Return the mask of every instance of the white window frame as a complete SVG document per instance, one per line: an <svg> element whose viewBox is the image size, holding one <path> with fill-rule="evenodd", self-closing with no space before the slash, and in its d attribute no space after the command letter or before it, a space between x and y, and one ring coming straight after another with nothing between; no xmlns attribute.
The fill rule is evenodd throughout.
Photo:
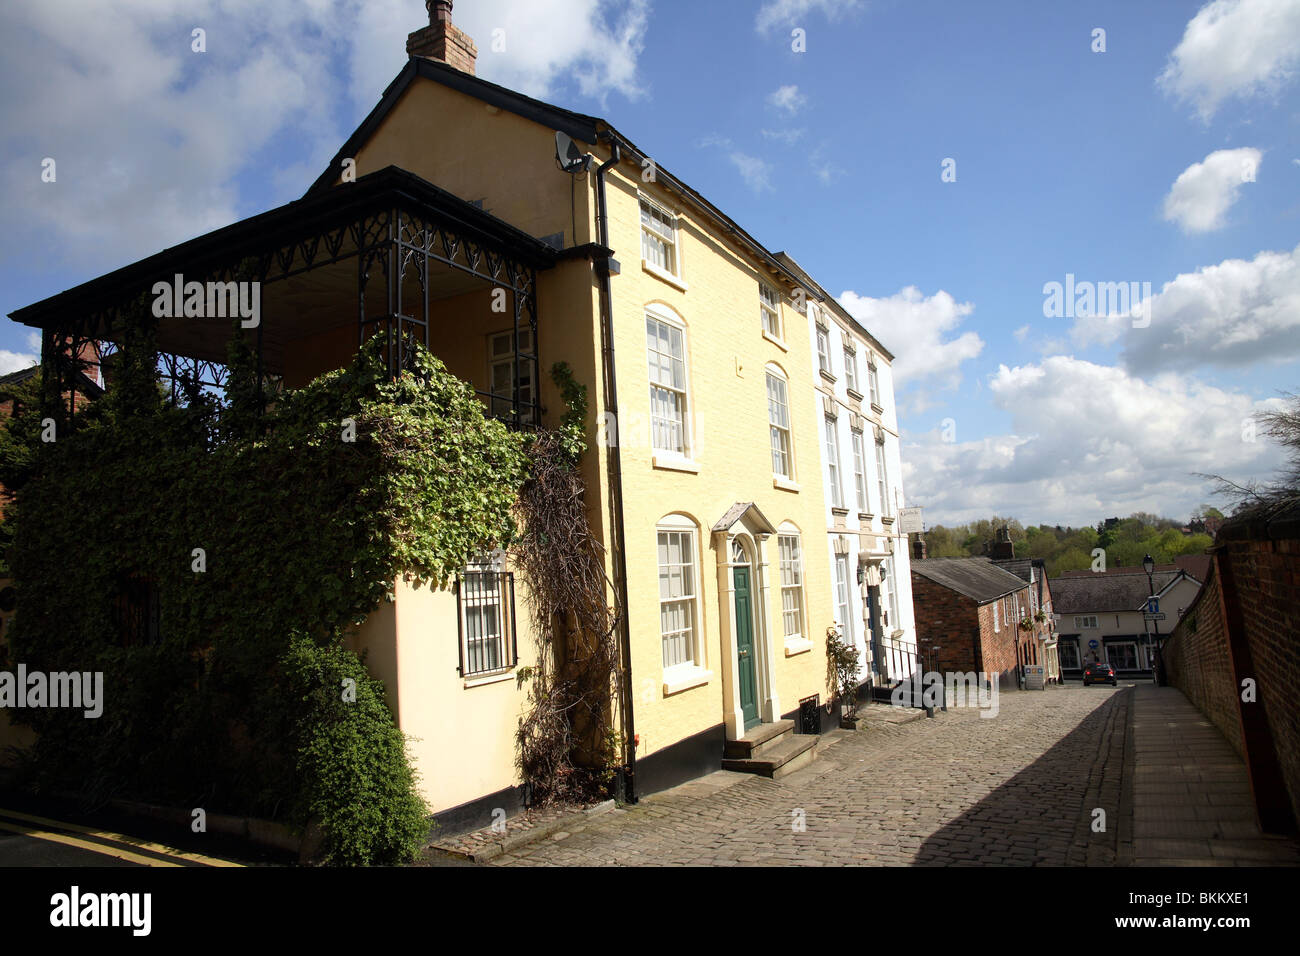
<svg viewBox="0 0 1300 956"><path fill-rule="evenodd" d="M836 623L840 626L843 639L851 644L856 642L855 630L853 626L853 619L850 581L853 580L849 566L849 554L835 554L834 559L834 580L835 596L834 607Z"/></svg>
<svg viewBox="0 0 1300 956"><path fill-rule="evenodd" d="M777 289L761 281L759 285L760 296L760 316L762 330L772 337L780 340L784 339L780 306L780 294Z"/></svg>
<svg viewBox="0 0 1300 956"><path fill-rule="evenodd" d="M869 397L870 404L878 408L883 407L880 398L880 393L877 368L873 357L868 355L868 375Z"/></svg>
<svg viewBox="0 0 1300 956"><path fill-rule="evenodd" d="M773 476L790 481L795 481L794 457L789 410L789 388L787 378L775 366L768 366L765 371ZM779 394L774 396L774 385Z"/></svg>
<svg viewBox="0 0 1300 956"><path fill-rule="evenodd" d="M806 628L805 616L804 579L801 536L797 530L784 525L778 532L777 543L782 605L782 622L784 638L787 644L797 644L803 642Z"/></svg>
<svg viewBox="0 0 1300 956"><path fill-rule="evenodd" d="M678 278L682 276L678 220L677 215L663 205L642 195L640 199L640 220L643 264L649 268ZM652 250L662 255L648 255ZM662 257L663 264L655 260Z"/></svg>
<svg viewBox="0 0 1300 956"><path fill-rule="evenodd" d="M1000 625L999 614L1001 602L996 600L993 605L994 615L993 614L994 633L1000 633Z"/></svg>
<svg viewBox="0 0 1300 956"><path fill-rule="evenodd" d="M656 554L660 611L661 663L666 681L703 668L702 650L703 644L700 633L698 531L694 523L681 515L669 515L656 525ZM680 605L684 611L685 624L665 633L666 605ZM682 646L670 650L670 641L683 635ZM680 560L665 562L665 558L673 557L674 538ZM672 571L675 567L680 573L675 588Z"/></svg>
<svg viewBox="0 0 1300 956"><path fill-rule="evenodd" d="M830 357L830 351L829 330L817 324L816 329L817 353L819 370L822 374L833 376Z"/></svg>
<svg viewBox="0 0 1300 956"><path fill-rule="evenodd" d="M689 461L692 456L690 377L686 324L665 308L652 305L645 308L650 425L652 448L654 452ZM657 390L678 396L680 417L676 423L656 414L656 394ZM666 356L671 364L680 362L682 383L680 389L674 384L665 384L658 381L656 375L658 365L656 358ZM651 331L649 327L652 322L669 329L669 353L658 350L659 333L656 329L654 347L650 340ZM678 447L669 447L669 442L661 442L659 422L665 423L665 431L671 431L674 423L680 435ZM681 344L681 358L671 353L673 331L679 335Z"/></svg>
<svg viewBox="0 0 1300 956"><path fill-rule="evenodd" d="M878 492L881 498L880 513L881 517L891 517L893 513L889 496L885 443L883 439L876 442L876 465L878 473Z"/></svg>
<svg viewBox="0 0 1300 956"><path fill-rule="evenodd" d="M856 366L856 352L850 347L846 345L843 350L844 354L845 380L846 388L854 393L859 394Z"/></svg>
<svg viewBox="0 0 1300 956"><path fill-rule="evenodd" d="M513 373L513 329L488 335L488 372L489 412L493 418L509 418L513 410L513 393L510 389L504 394L498 391L496 385L496 371L503 368L508 383ZM531 328L519 328L520 354L518 384L521 404L535 402L535 387L536 383L535 362L523 355L536 353ZM505 352L497 352L497 345L504 342Z"/></svg>
<svg viewBox="0 0 1300 956"><path fill-rule="evenodd" d="M471 562L457 577L457 609L460 621L460 674L468 681L510 671L517 665L513 575L492 564ZM494 624L488 624L487 609L495 609Z"/></svg>
<svg viewBox="0 0 1300 956"><path fill-rule="evenodd" d="M851 440L854 463L854 481L858 505L858 512L863 513L870 513L869 494L865 468L866 468L863 431L859 429L851 429Z"/></svg>
<svg viewBox="0 0 1300 956"><path fill-rule="evenodd" d="M845 508L844 499L840 474L840 462L838 448L838 427L837 418L827 414L824 418L824 443L828 474L828 485L831 490L831 503L834 508Z"/></svg>
<svg viewBox="0 0 1300 956"><path fill-rule="evenodd" d="M1077 630L1095 630L1099 629L1098 615L1074 615L1074 625Z"/></svg>
<svg viewBox="0 0 1300 956"><path fill-rule="evenodd" d="M894 559L891 555L883 560L882 564L887 573L885 577L887 594L889 602L889 613L888 624L891 631L902 629L899 617L899 603Z"/></svg>

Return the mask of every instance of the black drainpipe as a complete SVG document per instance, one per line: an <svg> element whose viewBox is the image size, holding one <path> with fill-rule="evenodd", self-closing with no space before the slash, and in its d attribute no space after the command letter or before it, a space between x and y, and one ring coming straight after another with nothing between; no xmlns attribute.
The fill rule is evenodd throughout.
<svg viewBox="0 0 1300 956"><path fill-rule="evenodd" d="M612 322L612 295L610 261L607 257L596 259L595 264L600 283L601 332L604 379L604 407L607 422L614 422L614 439L608 447L608 475L611 497L610 504L614 543L618 599L621 607L620 624L624 679L620 683L620 708L623 718L625 764L620 779L621 798L628 803L636 803L635 774L636 747L631 668L631 651L621 473L621 460L617 393ZM620 144L610 134L600 134L611 143L610 159L596 168L597 240L605 249L610 249L605 174L621 160Z"/></svg>

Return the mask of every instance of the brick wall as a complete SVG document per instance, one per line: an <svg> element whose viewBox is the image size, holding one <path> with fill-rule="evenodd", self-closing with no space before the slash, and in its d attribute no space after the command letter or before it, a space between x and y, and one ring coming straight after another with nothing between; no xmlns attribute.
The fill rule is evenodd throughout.
<svg viewBox="0 0 1300 956"><path fill-rule="evenodd" d="M911 575L918 646L926 651L939 645L938 668L941 672L956 671L965 672L982 670L979 660L980 648L980 626L977 605L973 600L957 593L914 571Z"/></svg>
<svg viewBox="0 0 1300 956"><path fill-rule="evenodd" d="M1166 665L1171 683L1180 688L1220 729L1245 758L1240 709L1253 705L1240 702L1238 679L1254 678L1258 702L1263 704L1276 758L1296 819L1300 819L1300 662L1300 522L1294 517L1284 522L1225 525L1216 544L1216 561L1227 565L1242 617L1243 636L1251 658L1251 673L1234 674L1220 596L1222 585L1217 565L1196 601L1165 644Z"/></svg>
<svg viewBox="0 0 1300 956"><path fill-rule="evenodd" d="M1163 657L1169 682L1180 689L1218 728L1237 751L1244 756L1240 722L1226 635L1220 609L1220 587L1217 573L1212 569L1198 596L1164 644Z"/></svg>

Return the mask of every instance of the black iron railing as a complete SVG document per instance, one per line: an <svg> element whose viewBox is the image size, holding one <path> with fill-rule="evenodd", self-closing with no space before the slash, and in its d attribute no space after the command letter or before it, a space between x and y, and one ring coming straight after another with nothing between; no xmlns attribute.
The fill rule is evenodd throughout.
<svg viewBox="0 0 1300 956"><path fill-rule="evenodd" d="M515 666L518 660L513 573L469 570L457 575L456 588L458 607L458 673L464 677L478 676L507 670Z"/></svg>

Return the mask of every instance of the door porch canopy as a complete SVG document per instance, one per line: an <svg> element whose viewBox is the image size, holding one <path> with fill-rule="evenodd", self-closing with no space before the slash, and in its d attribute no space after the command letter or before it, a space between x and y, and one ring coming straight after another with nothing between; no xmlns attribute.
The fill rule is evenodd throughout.
<svg viewBox="0 0 1300 956"><path fill-rule="evenodd" d="M512 412L516 424L540 423L536 388L528 400L521 396L519 366L526 361L537 367L537 272L554 266L562 253L526 233L405 170L392 166L198 237L11 313L12 320L43 331L42 362L56 371L63 394L76 391L67 356L108 355L123 345L129 320L143 295L152 304L156 283L191 283L257 283L260 319L247 333L255 344L260 378L282 376L294 341L349 325L356 329L358 346L373 333L386 334L388 368L394 375L405 366L412 341L430 348L431 303L486 288L499 289L513 315L514 373ZM227 347L235 318L178 316L157 318L157 344L163 377L223 388ZM531 343L530 351L520 350L521 338Z"/></svg>

